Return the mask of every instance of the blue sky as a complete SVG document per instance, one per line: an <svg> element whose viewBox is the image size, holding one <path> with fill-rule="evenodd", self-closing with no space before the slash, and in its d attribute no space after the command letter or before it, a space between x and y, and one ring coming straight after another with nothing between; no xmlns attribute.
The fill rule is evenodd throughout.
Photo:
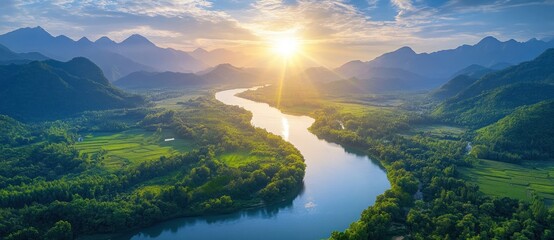
<svg viewBox="0 0 554 240"><path fill-rule="evenodd" d="M85 36L93 40L105 35L119 42L133 33L142 34L161 46L187 50L202 47L209 49L224 48L243 50L262 46L270 40L285 35L292 35L303 40L318 58L331 65L354 59L368 60L383 53L405 46L410 46L417 52L428 52L455 47L462 44L473 44L489 34L503 40L513 39L524 41L533 38L552 38L554 33L554 0L429 0L240 0L162 0L158 1L142 0L1 0L0 5L0 34L22 27L41 26L54 35L63 34L75 39Z"/></svg>

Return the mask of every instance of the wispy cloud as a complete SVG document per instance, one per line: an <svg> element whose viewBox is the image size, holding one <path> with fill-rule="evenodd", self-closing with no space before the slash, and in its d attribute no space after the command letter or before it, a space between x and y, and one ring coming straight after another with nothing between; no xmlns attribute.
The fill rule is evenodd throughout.
<svg viewBox="0 0 554 240"><path fill-rule="evenodd" d="M339 0L125 0L4 0L0 2L0 31L5 32L20 27L41 25L54 34L65 34L75 39L86 36L92 39L105 35L120 41L132 33L143 34L159 45L182 49L256 46L262 45L270 38L285 34L296 35L305 40L306 44L319 46L318 51L337 49L325 56L336 62L354 58L369 59L381 53L409 44L417 51L431 51L477 41L485 35L492 34L498 37L515 38L547 37L553 33L554 21L554 0L482 0L476 1L450 0L443 3L420 0L369 0L361 1ZM387 16L374 18L373 14L386 11Z"/></svg>

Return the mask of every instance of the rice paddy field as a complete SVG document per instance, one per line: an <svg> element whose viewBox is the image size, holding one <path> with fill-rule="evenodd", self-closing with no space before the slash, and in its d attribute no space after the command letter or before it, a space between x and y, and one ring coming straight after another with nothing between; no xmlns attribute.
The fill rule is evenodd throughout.
<svg viewBox="0 0 554 240"><path fill-rule="evenodd" d="M188 151L192 149L193 142L189 140L176 138L171 130L164 130L160 132L148 131L141 129L134 129L115 133L91 133L83 135L83 141L75 143L75 147L79 150L81 154L86 154L90 157L97 156L102 166L109 170L115 170L130 166L135 166L143 162L157 159L161 156L169 156L176 153ZM167 138L175 138L173 141L163 141Z"/></svg>
<svg viewBox="0 0 554 240"><path fill-rule="evenodd" d="M472 168L464 168L459 170L467 180L477 184L482 192L489 195L501 197L510 197L530 202L533 192L544 198L547 204L551 206L554 204L554 163L533 161L520 165L488 160L479 160L481 161Z"/></svg>

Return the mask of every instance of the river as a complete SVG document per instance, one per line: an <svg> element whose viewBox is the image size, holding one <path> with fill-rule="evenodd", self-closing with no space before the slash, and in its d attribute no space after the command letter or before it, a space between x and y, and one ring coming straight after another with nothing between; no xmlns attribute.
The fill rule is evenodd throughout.
<svg viewBox="0 0 554 240"><path fill-rule="evenodd" d="M307 165L303 191L292 200L275 206L239 211L233 214L204 217L182 218L167 221L138 231L122 238L135 240L150 239L185 239L189 240L206 239L246 240L251 239L320 239L329 237L333 230L342 231L359 218L362 211L374 203L376 196L391 188L383 168L366 156L349 152L340 146L320 139L307 130L315 120L306 116L296 116L284 114L269 105L240 98L235 95L248 89L244 88L216 92L216 99L228 105L237 105L251 112L253 117L251 122L253 126L263 128L270 132L280 136L294 145L304 156Z"/></svg>

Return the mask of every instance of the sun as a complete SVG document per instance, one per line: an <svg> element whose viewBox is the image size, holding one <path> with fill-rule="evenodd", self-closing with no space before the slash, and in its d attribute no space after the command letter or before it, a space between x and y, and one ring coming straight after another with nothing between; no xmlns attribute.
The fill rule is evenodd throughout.
<svg viewBox="0 0 554 240"><path fill-rule="evenodd" d="M272 44L272 48L274 53L279 55L284 58L290 58L295 56L299 52L300 48L300 42L298 39L294 38L281 38L283 39L278 39L273 42Z"/></svg>

